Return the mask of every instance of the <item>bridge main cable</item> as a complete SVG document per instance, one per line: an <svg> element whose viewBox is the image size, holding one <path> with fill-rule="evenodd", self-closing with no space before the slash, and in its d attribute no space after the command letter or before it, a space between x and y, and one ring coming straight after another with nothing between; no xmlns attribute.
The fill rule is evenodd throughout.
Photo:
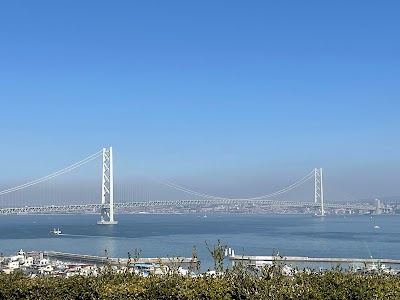
<svg viewBox="0 0 400 300"><path fill-rule="evenodd" d="M282 194L287 192L301 185L306 182L314 176L314 170L301 179L285 188L273 193L256 197L240 199L231 198L227 197L221 197L202 193L195 191L189 189L163 179L152 177L150 178L161 183L162 184L177 190L193 195L216 200L260 200L268 198Z"/></svg>
<svg viewBox="0 0 400 300"><path fill-rule="evenodd" d="M74 164L63 169L48 175L32 181L18 186L1 191L0 192L0 196L6 194L20 190L46 181L71 171L95 159L100 156L101 156L102 152L103 151L99 151L94 154Z"/></svg>
<svg viewBox="0 0 400 300"><path fill-rule="evenodd" d="M269 198L275 196L285 193L301 185L306 182L310 179L313 178L314 172L314 170L301 179L285 188L273 193L261 196L251 198L247 198L247 200L261 200L265 198Z"/></svg>

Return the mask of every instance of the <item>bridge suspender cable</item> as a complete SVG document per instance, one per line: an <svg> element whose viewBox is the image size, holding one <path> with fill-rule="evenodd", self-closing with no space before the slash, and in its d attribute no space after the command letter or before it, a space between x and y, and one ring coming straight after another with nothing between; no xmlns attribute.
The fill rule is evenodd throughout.
<svg viewBox="0 0 400 300"><path fill-rule="evenodd" d="M210 199L220 200L224 199L235 200L239 200L237 199L233 199L225 197L220 197L206 194L194 191L162 179L153 177L151 177L152 179L157 181L167 186L180 191L197 196L198 196ZM268 198L282 194L287 192L301 185L311 179L314 175L314 170L308 174L304 177L298 181L285 188L273 193L256 197L240 199L241 200L261 200L267 198Z"/></svg>
<svg viewBox="0 0 400 300"><path fill-rule="evenodd" d="M161 183L162 184L172 188L189 194L206 198L211 199L219 200L226 199L230 199L228 198L221 197L205 194L191 190L173 183L160 178L152 177L151 176L152 179Z"/></svg>
<svg viewBox="0 0 400 300"><path fill-rule="evenodd" d="M245 200L255 200L259 199L260 200L264 198L268 198L282 194L287 192L301 185L306 182L310 179L314 177L314 170L312 171L304 177L298 181L287 187L283 189L273 193L257 197L252 198L248 198Z"/></svg>
<svg viewBox="0 0 400 300"><path fill-rule="evenodd" d="M35 180L6 190L0 191L0 196L6 194L20 190L46 181L71 171L93 160L102 155L102 151L99 151L94 154L76 163L61 170L41 178ZM206 194L195 191L189 189L166 180L154 177L150 177L154 180L159 182L164 185L172 188L176 190L184 192L192 195L199 196L205 198L217 200L240 200L226 197L223 197ZM273 193L256 197L240 199L241 200L260 200L268 198L282 194L287 192L301 185L310 179L314 176L314 171L312 171L304 177L298 181L285 188Z"/></svg>
<svg viewBox="0 0 400 300"><path fill-rule="evenodd" d="M6 194L26 188L40 183L51 179L73 170L93 160L102 155L102 151L100 151L70 166L58 171L46 176L27 183L8 189L1 191L0 192L0 196Z"/></svg>

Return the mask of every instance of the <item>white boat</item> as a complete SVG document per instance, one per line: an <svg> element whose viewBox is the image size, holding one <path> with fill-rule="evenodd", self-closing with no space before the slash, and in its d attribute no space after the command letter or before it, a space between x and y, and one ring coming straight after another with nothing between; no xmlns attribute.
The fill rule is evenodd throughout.
<svg viewBox="0 0 400 300"><path fill-rule="evenodd" d="M318 217L318 218L327 216L324 214L318 214L316 213L312 216L314 217Z"/></svg>
<svg viewBox="0 0 400 300"><path fill-rule="evenodd" d="M54 229L50 231L50 234L56 235L60 235L62 233L60 229L58 228L56 229L55 227Z"/></svg>
<svg viewBox="0 0 400 300"><path fill-rule="evenodd" d="M375 229L379 229L380 227L377 225L374 226Z"/></svg>

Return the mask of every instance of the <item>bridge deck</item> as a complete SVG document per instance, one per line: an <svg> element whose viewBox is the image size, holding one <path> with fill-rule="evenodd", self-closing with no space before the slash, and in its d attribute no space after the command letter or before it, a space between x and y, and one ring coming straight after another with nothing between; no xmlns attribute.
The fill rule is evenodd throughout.
<svg viewBox="0 0 400 300"><path fill-rule="evenodd" d="M320 207L321 203L270 200L260 200L238 199L214 199L210 200L185 200L163 201L126 202L114 203L114 209L123 208L155 206L184 205L198 205L221 204L248 204L271 205L281 206L304 207ZM11 208L0 208L0 214L21 214L40 213L63 212L88 211L97 212L104 208L109 208L109 204L95 203L97 204L67 205L55 205L32 207L28 206ZM375 207L362 204L348 204L326 203L324 207L333 208L352 209L371 210L375 210Z"/></svg>

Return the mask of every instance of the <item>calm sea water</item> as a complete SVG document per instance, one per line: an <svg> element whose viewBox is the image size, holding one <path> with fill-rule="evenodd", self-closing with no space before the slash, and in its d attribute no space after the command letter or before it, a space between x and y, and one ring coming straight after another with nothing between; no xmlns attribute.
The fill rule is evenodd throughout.
<svg viewBox="0 0 400 300"><path fill-rule="evenodd" d="M0 216L0 251L5 255L10 255L22 248L27 251L36 250L47 250L104 256L106 249L108 256L126 258L128 253L140 248L142 257L168 257L177 256L192 257L194 244L197 248L197 255L202 261L203 267L212 266L212 261L205 244L206 240L210 246L219 240L234 249L237 255L270 255L278 252L283 255L318 257L348 257L367 258L371 255L375 258L385 258L400 259L400 215L382 216L330 216L323 218L316 218L306 215L293 215L211 214L206 217L192 214L186 215L171 215L138 214L134 215L115 215L120 224L112 226L97 226L98 215L38 215ZM64 234L58 236L48 235L52 228L60 228ZM377 225L379 229L373 227Z"/></svg>

